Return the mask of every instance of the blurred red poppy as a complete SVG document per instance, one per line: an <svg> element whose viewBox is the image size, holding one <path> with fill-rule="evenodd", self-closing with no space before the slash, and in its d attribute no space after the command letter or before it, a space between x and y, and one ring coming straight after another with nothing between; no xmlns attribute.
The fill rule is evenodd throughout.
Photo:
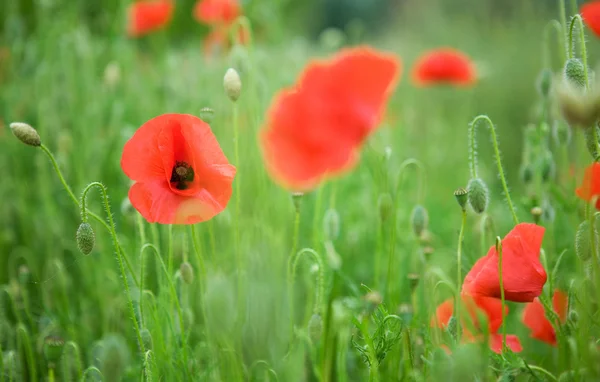
<svg viewBox="0 0 600 382"><path fill-rule="evenodd" d="M170 0L143 0L131 4L128 9L128 25L127 32L130 37L137 37L151 33L164 27L169 23L173 16L174 6Z"/></svg>
<svg viewBox="0 0 600 382"><path fill-rule="evenodd" d="M505 237L502 241L502 249L503 259L502 270L505 299L509 301L522 302L530 302L541 294L543 286L546 282L547 276L539 260L541 245L545 229L538 225L527 223L522 223L515 226ZM498 254L494 245L492 246L487 255L477 261L465 278L462 291L467 295L501 298L498 268Z"/></svg>
<svg viewBox="0 0 600 382"><path fill-rule="evenodd" d="M238 18L241 14L241 8L237 0L199 0L194 7L193 14L196 20L203 23L211 25L218 24L230 24Z"/></svg>
<svg viewBox="0 0 600 382"><path fill-rule="evenodd" d="M136 182L129 190L129 199L138 212L149 222L157 222L163 224L193 224L211 219L226 207L232 192L232 184L236 170L227 160L208 124L195 116L183 114L165 114L150 120L141 126L125 145L121 161L121 166L126 175Z"/></svg>
<svg viewBox="0 0 600 382"><path fill-rule="evenodd" d="M502 349L502 336L497 333L502 324L503 318L508 312L508 307L505 307L505 312L503 316L502 311L502 304L500 300L494 298L484 297L475 297L463 295L461 297L464 306L470 318L467 320L461 315L462 338L463 342L478 342L483 340L483 336L486 331L479 320L479 314L484 313L488 320L487 324L488 326L487 331L491 350L497 353L501 353ZM431 326L442 328L447 327L450 320L454 313L454 300L450 299L445 301L437 307L435 316L431 323ZM520 352L522 349L519 339L516 335L507 335L507 345L513 352ZM497 337L500 338L499 346Z"/></svg>
<svg viewBox="0 0 600 382"><path fill-rule="evenodd" d="M576 190L576 195L580 198L588 202L592 202L596 198L595 203L596 209L600 209L600 163L595 162L585 170L584 178L580 186Z"/></svg>
<svg viewBox="0 0 600 382"><path fill-rule="evenodd" d="M595 35L600 37L600 1L594 1L583 4L580 9L581 15L585 23L592 31Z"/></svg>
<svg viewBox="0 0 600 382"><path fill-rule="evenodd" d="M442 48L427 52L419 58L413 68L412 79L414 84L420 87L443 84L449 84L459 86L468 86L476 83L476 75L474 65L466 55L461 52L451 48Z"/></svg>
<svg viewBox="0 0 600 382"><path fill-rule="evenodd" d="M383 53L367 47L359 47L342 51L328 61L315 61L308 64L295 86L281 91L274 97L267 115L266 125L259 135L267 170L282 186L295 191L306 191L313 188L326 177L339 174L352 168L357 161L360 147L378 125L385 110L386 104L399 78L401 67L399 59L392 55Z"/></svg>
<svg viewBox="0 0 600 382"><path fill-rule="evenodd" d="M227 28L215 27L205 38L203 44L203 50L206 57L214 56L226 51L231 47L230 37ZM236 41L237 44L246 45L249 41L249 31L244 28L239 28L237 32Z"/></svg>
<svg viewBox="0 0 600 382"><path fill-rule="evenodd" d="M557 344L555 330L552 324L545 315L545 309L537 297L532 303L527 304L523 312L522 321L531 331L531 337L547 343L554 346ZM565 322L567 317L568 297L564 292L555 289L552 300L554 312L558 315L561 323Z"/></svg>

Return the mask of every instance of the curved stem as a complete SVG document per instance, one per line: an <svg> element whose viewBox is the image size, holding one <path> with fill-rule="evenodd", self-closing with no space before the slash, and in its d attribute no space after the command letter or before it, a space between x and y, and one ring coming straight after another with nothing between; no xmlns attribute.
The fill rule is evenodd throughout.
<svg viewBox="0 0 600 382"><path fill-rule="evenodd" d="M476 165L476 161L475 132L478 122L482 120L487 123L489 129L491 134L495 157L499 174L503 188L504 193L515 225L519 223L508 188L502 165L495 127L489 117L485 115L478 115L471 123L469 128L471 139L471 150L472 154L471 163L472 177L477 178Z"/></svg>
<svg viewBox="0 0 600 382"><path fill-rule="evenodd" d="M532 371L536 371L540 372L550 378L554 381L555 381L559 380L551 373L545 369L541 367L533 365L527 365L527 368L531 370Z"/></svg>
<svg viewBox="0 0 600 382"><path fill-rule="evenodd" d="M496 249L498 256L498 269L501 297L502 335L502 352L503 354L506 348L506 329L505 316L506 305L504 288L503 277L503 266L502 262L503 258L502 253L502 242L500 237L496 237Z"/></svg>
<svg viewBox="0 0 600 382"><path fill-rule="evenodd" d="M252 381L252 378L254 374L254 369L258 367L260 365L264 366L265 369L266 367L267 372L275 378L275 381L278 381L278 377L276 372L272 369L268 362L267 362L263 360L258 360L253 362L249 368L248 373L248 377L249 381Z"/></svg>
<svg viewBox="0 0 600 382"><path fill-rule="evenodd" d="M80 208L80 203L78 199L74 194L64 178L60 169L53 155L46 146L42 144L40 147L44 153L48 156L59 179L68 195L78 208ZM104 226L106 230L110 233L111 229L109 225L99 216L93 212L87 210L87 215L91 216L102 225ZM137 286L138 284L137 280L128 260L126 260L130 272ZM124 252L119 243L117 242L118 247L119 245L119 250L125 259L128 259Z"/></svg>
<svg viewBox="0 0 600 382"><path fill-rule="evenodd" d="M26 328L22 323L17 326L17 332L18 348L20 349L24 348L25 355L27 360L29 375L30 380L37 381L37 373L36 360L31 346L29 334Z"/></svg>
<svg viewBox="0 0 600 382"><path fill-rule="evenodd" d="M462 260L461 262L462 254L462 243L464 238L464 234L466 223L466 219L467 215L465 209L462 209L461 226L459 234L457 254L457 294L456 298L455 307L457 322L457 340L460 344L461 330L460 310L461 302L460 295L462 279Z"/></svg>
<svg viewBox="0 0 600 382"><path fill-rule="evenodd" d="M91 182L84 190L82 197L82 205L85 205L85 201L87 194L91 188L96 187L101 191L104 206L108 219L113 245L117 256L118 264L121 272L121 276L128 302L130 313L130 317L134 323L134 327L137 337L139 348L141 353L145 353L145 348L142 339L138 322L136 318L133 302L130 291L129 284L127 280L127 274L124 265L123 259L124 257L120 250L119 241L118 243L117 235L106 188L102 183L96 182ZM132 272L132 277L136 278Z"/></svg>
<svg viewBox="0 0 600 382"><path fill-rule="evenodd" d="M188 365L187 343L183 318L183 314L180 302L174 285L171 279L171 274L168 269L163 260L157 248L152 244L148 243L143 246L140 250L140 256L143 263L143 258L144 250L148 248L153 250L155 255L159 262L166 276L170 291L171 298L175 304L177 311L181 333L181 344L184 360L184 364ZM143 306L143 302L140 298L140 306Z"/></svg>
<svg viewBox="0 0 600 382"><path fill-rule="evenodd" d="M582 63L584 68L584 77L585 81L586 89L589 89L589 80L587 58L587 51L585 41L585 31L583 22L581 16L577 13L571 20L569 31L569 58L573 58L574 52L572 45L573 43L573 30L576 22L578 24L579 34L580 50L580 54L582 59Z"/></svg>
<svg viewBox="0 0 600 382"><path fill-rule="evenodd" d="M317 287L316 297L314 309L314 313L320 314L322 304L322 300L324 293L324 264L321 258L317 252L312 249L308 248L304 248L295 255L293 263L291 263L291 257L288 261L288 267L292 266L291 267L291 276L290 283L287 287L292 291L291 293L293 296L293 287L295 279L296 271L299 261L302 255L306 254L310 255L318 266Z"/></svg>
<svg viewBox="0 0 600 382"><path fill-rule="evenodd" d="M549 34L554 30L556 34L558 41L558 45L563 47L561 50L561 55L563 59L563 62L566 61L568 53L567 51L567 47L564 41L566 34L566 18L563 23L559 22L556 20L550 20L546 25L544 29L544 33L543 56L544 66L547 68L551 68L551 59L550 55L551 51L550 44L550 39Z"/></svg>
<svg viewBox="0 0 600 382"><path fill-rule="evenodd" d="M98 374L101 377L100 380L103 380L103 375L101 371L97 368L93 366L89 366L84 372L81 379L83 381L87 381L87 377L88 373L94 372Z"/></svg>

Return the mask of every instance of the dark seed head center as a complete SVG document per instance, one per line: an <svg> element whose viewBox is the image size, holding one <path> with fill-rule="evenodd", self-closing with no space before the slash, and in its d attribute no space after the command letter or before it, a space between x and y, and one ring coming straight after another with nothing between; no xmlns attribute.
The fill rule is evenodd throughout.
<svg viewBox="0 0 600 382"><path fill-rule="evenodd" d="M192 167L188 163L184 162L177 161L173 167L170 182L173 183L174 187L179 190L184 190L188 188L190 182L194 181L194 171Z"/></svg>

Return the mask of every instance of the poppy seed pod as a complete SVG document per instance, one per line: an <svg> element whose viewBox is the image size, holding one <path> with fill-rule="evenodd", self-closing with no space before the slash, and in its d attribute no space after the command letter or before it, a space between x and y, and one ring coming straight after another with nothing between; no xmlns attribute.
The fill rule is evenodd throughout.
<svg viewBox="0 0 600 382"><path fill-rule="evenodd" d="M79 250L85 255L88 255L93 250L95 242L95 235L93 230L90 224L86 222L81 223L76 233L76 239Z"/></svg>
<svg viewBox="0 0 600 382"><path fill-rule="evenodd" d="M229 68L226 73L224 77L224 81L223 83L226 95L234 102L240 97L242 87L242 83L239 75L237 71L233 68Z"/></svg>
<svg viewBox="0 0 600 382"><path fill-rule="evenodd" d="M386 221L391 217L394 212L394 201L389 193L384 193L379 196L378 203L378 209L380 218L382 222Z"/></svg>
<svg viewBox="0 0 600 382"><path fill-rule="evenodd" d="M589 260L592 256L590 241L590 233L589 222L586 220L581 223L578 228L576 233L575 242L575 248L577 256L583 261ZM600 238L597 230L595 226L594 228L595 242L598 243L600 242Z"/></svg>
<svg viewBox="0 0 600 382"><path fill-rule="evenodd" d="M481 214L486 210L488 203L488 197L489 193L486 185L482 179L478 178L474 178L469 181L467 188L468 192L468 199L469 203L475 212Z"/></svg>
<svg viewBox="0 0 600 382"><path fill-rule="evenodd" d="M534 207L533 207L530 212L535 223L535 224L539 224L541 216L542 216L543 212L542 208L538 206Z"/></svg>
<svg viewBox="0 0 600 382"><path fill-rule="evenodd" d="M10 124L10 128L14 135L22 142L26 144L31 146L38 147L41 145L41 139L37 131L32 127L28 124L19 122L14 122Z"/></svg>
<svg viewBox="0 0 600 382"><path fill-rule="evenodd" d="M186 261L181 263L180 268L181 277L184 282L189 285L193 283L194 277L194 271L190 263Z"/></svg>
<svg viewBox="0 0 600 382"><path fill-rule="evenodd" d="M416 205L413 209L411 216L411 224L413 231L417 237L420 237L425 229L427 228L429 219L427 210L421 205Z"/></svg>
<svg viewBox="0 0 600 382"><path fill-rule="evenodd" d="M325 240L329 241L333 241L338 238L340 231L340 219L338 214L336 210L331 208L326 211L324 218L323 225Z"/></svg>
<svg viewBox="0 0 600 382"><path fill-rule="evenodd" d="M200 118L207 123L209 123L210 124L213 120L215 112L212 108L208 107L204 107L200 109Z"/></svg>
<svg viewBox="0 0 600 382"><path fill-rule="evenodd" d="M539 93L543 98L547 98L550 92L552 84L552 78L553 74L551 70L545 67L539 74L537 80L537 89Z"/></svg>
<svg viewBox="0 0 600 382"><path fill-rule="evenodd" d="M65 341L61 337L55 336L47 336L44 340L43 350L45 358L49 365L56 365L60 359L62 355Z"/></svg>
<svg viewBox="0 0 600 382"><path fill-rule="evenodd" d="M579 59L571 58L565 63L564 72L564 77L569 83L581 88L584 88L586 84L585 79L585 72L583 63Z"/></svg>
<svg viewBox="0 0 600 382"><path fill-rule="evenodd" d="M292 201L295 209L297 213L299 212L303 195L305 194L301 192L294 192L290 195L292 196Z"/></svg>
<svg viewBox="0 0 600 382"><path fill-rule="evenodd" d="M416 273L411 273L407 275L407 276L411 290L411 292L415 292L414 291L418 285L420 279L420 275Z"/></svg>
<svg viewBox="0 0 600 382"><path fill-rule="evenodd" d="M322 333L322 329L323 325L321 316L317 313L316 313L311 316L311 317L308 324L308 330L309 336L313 343L316 343L320 338Z"/></svg>
<svg viewBox="0 0 600 382"><path fill-rule="evenodd" d="M467 208L466 207L468 200L468 192L465 188L460 188L454 191L454 195L459 205L463 211Z"/></svg>

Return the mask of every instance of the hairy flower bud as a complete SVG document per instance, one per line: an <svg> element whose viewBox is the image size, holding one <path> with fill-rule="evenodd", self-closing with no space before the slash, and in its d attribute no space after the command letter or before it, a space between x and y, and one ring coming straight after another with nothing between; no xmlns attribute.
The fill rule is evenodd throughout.
<svg viewBox="0 0 600 382"><path fill-rule="evenodd" d="M541 173L543 182L547 182L555 176L556 168L554 160L552 154L549 150L546 150L543 155L541 159Z"/></svg>
<svg viewBox="0 0 600 382"><path fill-rule="evenodd" d="M38 147L41 145L41 139L37 131L32 127L28 124L20 122L14 122L10 124L10 128L15 136L22 142L26 144L31 146Z"/></svg>
<svg viewBox="0 0 600 382"><path fill-rule="evenodd" d="M416 205L413 209L411 216L411 224L413 231L417 237L420 237L426 228L427 228L429 219L427 210L421 205Z"/></svg>
<svg viewBox="0 0 600 382"><path fill-rule="evenodd" d="M226 73L224 77L224 82L223 82L226 95L234 102L239 98L241 93L242 83L239 75L237 71L233 68L229 68Z"/></svg>
<svg viewBox="0 0 600 382"><path fill-rule="evenodd" d="M194 271L190 263L186 261L181 263L180 268L180 272L182 280L188 285L193 283L194 277Z"/></svg>
<svg viewBox="0 0 600 382"><path fill-rule="evenodd" d="M317 313L316 313L311 316L311 317L308 324L308 330L309 336L313 342L314 343L318 341L321 337L323 324L321 316Z"/></svg>
<svg viewBox="0 0 600 382"><path fill-rule="evenodd" d="M578 228L576 233L575 242L575 248L577 256L583 261L589 260L592 256L592 248L590 244L590 229L589 222L586 220L581 223ZM595 226L594 228L595 242L598 244L600 240Z"/></svg>
<svg viewBox="0 0 600 382"><path fill-rule="evenodd" d="M93 250L95 242L95 235L93 230L89 223L85 222L80 224L76 234L76 239L79 250L85 255L88 255Z"/></svg>
<svg viewBox="0 0 600 382"><path fill-rule="evenodd" d="M564 146L570 144L572 134L571 129L567 124L561 121L555 121L552 128L552 136L556 145L559 146Z"/></svg>
<svg viewBox="0 0 600 382"><path fill-rule="evenodd" d="M539 73L537 81L537 89L539 93L543 98L547 98L550 92L552 84L552 78L553 74L551 70L546 68Z"/></svg>
<svg viewBox="0 0 600 382"><path fill-rule="evenodd" d="M579 59L575 58L571 58L565 63L564 72L564 77L569 83L579 87L584 88L586 84L585 81L585 72L583 63Z"/></svg>
<svg viewBox="0 0 600 382"><path fill-rule="evenodd" d="M534 207L533 207L530 212L534 221L535 224L539 224L541 216L542 216L543 212L542 208L538 206Z"/></svg>
<svg viewBox="0 0 600 382"><path fill-rule="evenodd" d="M534 171L530 163L523 163L521 166L519 173L521 180L524 184L529 184L533 179L534 175Z"/></svg>
<svg viewBox="0 0 600 382"><path fill-rule="evenodd" d="M468 199L469 203L473 209L477 213L482 213L486 210L488 203L488 195L489 193L486 185L482 179L478 178L474 178L469 181L467 188L468 192Z"/></svg>

